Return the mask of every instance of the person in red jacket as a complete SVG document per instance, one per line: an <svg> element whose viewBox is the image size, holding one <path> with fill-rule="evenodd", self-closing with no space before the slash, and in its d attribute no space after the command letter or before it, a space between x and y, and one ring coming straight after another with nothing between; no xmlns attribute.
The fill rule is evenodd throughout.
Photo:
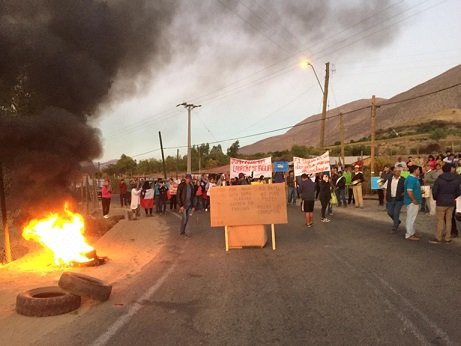
<svg viewBox="0 0 461 346"><path fill-rule="evenodd" d="M120 201L121 207L128 206L127 191L127 186L124 179L121 179L119 185Z"/></svg>

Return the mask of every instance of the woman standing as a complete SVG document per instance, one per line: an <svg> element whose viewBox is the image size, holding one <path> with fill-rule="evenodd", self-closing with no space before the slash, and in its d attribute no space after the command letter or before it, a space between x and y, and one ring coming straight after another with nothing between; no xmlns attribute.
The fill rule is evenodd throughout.
<svg viewBox="0 0 461 346"><path fill-rule="evenodd" d="M154 190L152 186L152 183L146 180L142 186L140 202L141 207L144 208L146 217L153 214L154 196Z"/></svg>
<svg viewBox="0 0 461 346"><path fill-rule="evenodd" d="M321 204L321 222L326 222L324 223L330 222L330 219L326 218L326 211L331 199L331 185L329 176L326 173L322 178L319 183L319 197Z"/></svg>
<svg viewBox="0 0 461 346"><path fill-rule="evenodd" d="M109 216L108 217L110 207L111 197L112 191L110 181L107 177L103 184L101 194L102 192L102 200L101 198L102 203L102 207L103 217L107 219Z"/></svg>

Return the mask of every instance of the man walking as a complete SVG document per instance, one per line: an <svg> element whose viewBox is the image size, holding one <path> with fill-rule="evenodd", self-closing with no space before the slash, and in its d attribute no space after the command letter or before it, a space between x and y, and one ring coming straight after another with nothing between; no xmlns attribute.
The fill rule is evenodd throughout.
<svg viewBox="0 0 461 346"><path fill-rule="evenodd" d="M286 185L287 183L287 193L288 195L287 202L289 206L291 204L296 205L296 200L295 185L295 181L294 172L292 171L290 171L288 175Z"/></svg>
<svg viewBox="0 0 461 346"><path fill-rule="evenodd" d="M409 240L417 241L421 239L415 235L415 230L414 225L419 209L420 205L422 201L421 186L419 180L420 170L419 166L413 165L409 167L409 171L410 175L405 179L404 190L404 203L407 207L406 228L406 232L405 239Z"/></svg>
<svg viewBox="0 0 461 346"><path fill-rule="evenodd" d="M451 164L447 163L443 167L443 173L435 180L433 188L433 197L436 202L436 210L437 222L436 237L429 242L434 243L441 243L443 239L443 231L445 230L445 243L451 243L452 217L456 198L461 195L459 181L455 175L451 171Z"/></svg>
<svg viewBox="0 0 461 346"><path fill-rule="evenodd" d="M179 213L182 214L181 224L180 231L180 236L184 236L189 237L186 233L186 228L188 221L190 213L194 211L194 206L193 202L194 198L194 187L191 182L192 182L192 177L190 173L185 176L185 181L181 182L178 187L177 193L177 197L179 208Z"/></svg>
<svg viewBox="0 0 461 346"><path fill-rule="evenodd" d="M362 184L364 181L364 176L360 169L360 165L355 165L354 169L354 173L352 177L352 181L351 181L356 208L363 208L364 206L363 201Z"/></svg>
<svg viewBox="0 0 461 346"><path fill-rule="evenodd" d="M384 195L387 205L386 204L388 216L392 219L393 223L392 228L392 232L396 232L401 222L400 219L400 214L403 204L405 184L405 178L401 177L401 171L400 167L395 167L393 171L393 175L389 177L385 182L383 187Z"/></svg>
<svg viewBox="0 0 461 346"><path fill-rule="evenodd" d="M340 206L347 207L346 198L346 180L341 171L338 173L338 177L336 181L335 190L338 202L338 207Z"/></svg>
<svg viewBox="0 0 461 346"><path fill-rule="evenodd" d="M307 174L302 174L301 178L302 180L300 187L299 185L299 190L301 197L302 201L301 205L301 209L305 214L305 219L307 227L312 227L313 223L313 213L315 200L316 184L309 178Z"/></svg>

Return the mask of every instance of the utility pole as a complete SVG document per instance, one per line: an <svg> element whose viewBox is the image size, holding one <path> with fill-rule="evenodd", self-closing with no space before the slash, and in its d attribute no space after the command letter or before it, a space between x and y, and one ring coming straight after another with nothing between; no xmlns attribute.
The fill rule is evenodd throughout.
<svg viewBox="0 0 461 346"><path fill-rule="evenodd" d="M324 65L326 65L325 72L325 79L323 91L323 98L322 115L321 119L320 138L320 149L324 149L325 139L325 128L326 116L327 108L328 96L329 74L329 67L330 63L328 62Z"/></svg>
<svg viewBox="0 0 461 346"><path fill-rule="evenodd" d="M159 138L161 150L162 160L162 164L164 176L164 179L167 179L166 167L165 163L164 152L162 140L161 131L159 131Z"/></svg>
<svg viewBox="0 0 461 346"><path fill-rule="evenodd" d="M6 200L5 195L4 180L3 167L0 161L0 198L2 217L3 228L4 240L4 249L5 259L7 263L10 263L12 260L11 248L9 234L8 221L7 217Z"/></svg>
<svg viewBox="0 0 461 346"><path fill-rule="evenodd" d="M179 157L179 148L177 149L176 162L176 179L178 179L178 173Z"/></svg>
<svg viewBox="0 0 461 346"><path fill-rule="evenodd" d="M185 102L182 103L177 105L176 107L183 106L188 110L188 142L187 163L187 171L186 173L190 174L192 173L191 164L191 155L192 151L191 142L191 113L192 109L197 108L202 106L200 105L189 104Z"/></svg>
<svg viewBox="0 0 461 346"><path fill-rule="evenodd" d="M370 164L371 176L374 176L375 160L375 143L376 123L376 107L377 109L375 95L372 96L371 113L371 136L370 157Z"/></svg>
<svg viewBox="0 0 461 346"><path fill-rule="evenodd" d="M343 119L343 115L340 111L339 115L340 127L340 136L341 154L341 159L343 167L345 167L345 163L344 142L344 126Z"/></svg>

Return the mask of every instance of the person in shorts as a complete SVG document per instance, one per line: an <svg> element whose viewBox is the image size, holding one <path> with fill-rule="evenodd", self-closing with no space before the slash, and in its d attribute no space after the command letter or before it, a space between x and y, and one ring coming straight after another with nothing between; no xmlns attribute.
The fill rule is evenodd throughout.
<svg viewBox="0 0 461 346"><path fill-rule="evenodd" d="M313 213L315 201L316 185L308 176L306 173L301 176L301 185L299 186L299 190L302 201L301 205L301 209L305 214L306 226L310 228L313 224Z"/></svg>

